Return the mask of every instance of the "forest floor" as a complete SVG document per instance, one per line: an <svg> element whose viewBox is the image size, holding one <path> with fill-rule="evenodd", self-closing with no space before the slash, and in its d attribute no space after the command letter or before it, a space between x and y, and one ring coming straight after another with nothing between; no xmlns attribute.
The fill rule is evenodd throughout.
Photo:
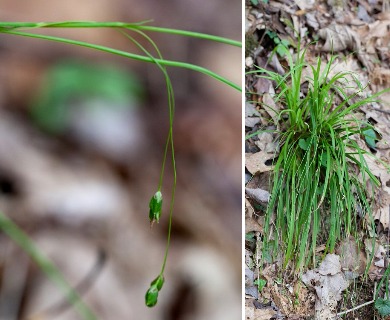
<svg viewBox="0 0 390 320"><path fill-rule="evenodd" d="M272 160L278 156L277 134L273 132L277 111L286 107L273 100L275 85L271 81L252 74L246 74L245 134L252 137L245 139L245 179L246 183L245 218L246 239L245 244L245 297L246 319L337 319L381 319L373 301L376 289L389 263L390 174L380 162L372 158L368 162L369 168L380 181L380 186L371 199L376 228L374 257L365 277L365 268L370 251L367 233L363 233L360 240L363 245L358 248L355 239L349 238L337 244L335 254L327 256L320 265L304 271L316 274L328 264L338 264L337 278L334 273L319 276L306 285L302 281L302 277L292 275L291 270L283 269L278 262L267 263L262 259L261 240L264 236L264 217L268 199L264 196L272 188ZM390 10L388 1L366 0L352 1L276 0L262 1L253 0L246 3L246 35L245 64L247 72L256 70L256 66L284 74L287 65L284 49L295 54L298 32L302 47L307 48L306 62L314 65L318 56L325 65L335 54L334 71L352 71L363 85L367 85L363 93L368 95L390 87ZM364 139L357 143L386 164L390 164L390 93L380 95L380 101L363 106L357 111L358 116L374 126L376 134L374 145L369 146ZM347 279L346 286L341 288L335 279ZM384 297L384 288L379 288L379 297ZM319 255L324 246L320 243L317 248Z"/></svg>

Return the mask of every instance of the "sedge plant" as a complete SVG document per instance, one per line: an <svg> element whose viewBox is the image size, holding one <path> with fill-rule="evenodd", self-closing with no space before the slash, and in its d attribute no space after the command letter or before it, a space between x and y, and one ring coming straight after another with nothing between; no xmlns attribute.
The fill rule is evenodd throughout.
<svg viewBox="0 0 390 320"><path fill-rule="evenodd" d="M162 188L166 162L169 152L171 157L173 172L173 183L170 198L167 240L162 266L160 272L152 282L145 295L145 306L152 307L156 305L159 293L164 283L164 272L166 265L170 243L176 184L176 170L173 135L173 124L175 104L173 87L167 71L167 67L180 67L202 73L219 81L236 90L241 91L240 86L221 76L203 67L183 62L167 60L163 58L159 48L145 32L159 32L202 39L240 47L240 42L225 38L212 35L181 30L163 28L146 25L146 21L135 23L109 22L67 21L63 22L42 22L38 23L22 22L0 22L0 33L46 40L85 47L144 62L154 63L164 76L167 94L169 117L169 127L164 151L160 176L156 192L152 195L149 205L149 217L151 226L160 219L163 209L163 201ZM49 277L63 289L70 303L77 306L76 310L85 319L96 319L91 310L82 302L77 294L66 282L60 272L33 244L32 240L9 219L4 215L0 215L0 228L25 250L49 276ZM50 36L32 32L26 32L27 29L34 31L40 28L112 28L119 31L138 47L143 54L137 54L112 48L55 36ZM129 34L129 30L142 36L152 47L155 52L155 56Z"/></svg>
<svg viewBox="0 0 390 320"><path fill-rule="evenodd" d="M252 71L260 77L273 81L277 92L274 97L275 102L281 105L283 110L279 112L278 119L282 131L278 135L280 154L274 159L273 182L270 199L266 212L264 228L263 251L265 259L273 259L281 252L284 267L289 266L300 272L310 264L315 266L317 240L321 237L321 244L325 244L325 253L334 251L336 242L350 235L356 235L361 222L367 222L373 230L373 219L369 200L371 191L365 185L378 186L379 182L369 169L365 157L373 154L359 146L356 139L363 138L372 126L354 116L360 107L375 100L383 91L364 98L359 97L365 89L353 73L346 71L331 73L336 57L332 57L327 64L322 64L319 56L315 65L311 65L305 62L305 51L298 46L296 57L287 50L286 59L289 65L284 75L262 68ZM307 92L303 92L301 83L308 82ZM311 76L304 77L304 69L310 70Z"/></svg>

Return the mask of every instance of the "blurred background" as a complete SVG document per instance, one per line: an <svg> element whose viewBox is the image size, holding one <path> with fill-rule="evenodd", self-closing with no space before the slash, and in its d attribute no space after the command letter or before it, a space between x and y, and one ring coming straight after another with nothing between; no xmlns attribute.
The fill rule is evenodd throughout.
<svg viewBox="0 0 390 320"><path fill-rule="evenodd" d="M101 319L115 320L128 319L239 319L241 315L241 95L233 89L203 75L177 68L169 68L176 98L176 109L174 131L178 180L171 247L165 274L166 281L157 306L152 309L144 307L144 295L150 283L159 273L164 253L167 228L167 196L161 221L150 230L148 218L148 202L157 187L168 125L168 112L165 83L160 71L154 65L138 62L83 48L39 40L0 34L0 210L14 220L56 264L73 286L90 275L92 279L82 290L84 299ZM125 1L117 0L51 1L47 0L23 1L0 0L1 21L48 21L81 20L134 22L153 19L152 25L214 34L241 40L241 2L214 0ZM25 253L4 235L0 233L0 319L80 319L71 307L57 305L65 298ZM184 61L204 66L241 84L241 52L239 48L183 37L155 33L151 35L166 59ZM77 30L56 29L38 32L77 39L138 53L130 41L117 31L105 29ZM172 171L169 161L162 194L169 195L172 181Z"/></svg>

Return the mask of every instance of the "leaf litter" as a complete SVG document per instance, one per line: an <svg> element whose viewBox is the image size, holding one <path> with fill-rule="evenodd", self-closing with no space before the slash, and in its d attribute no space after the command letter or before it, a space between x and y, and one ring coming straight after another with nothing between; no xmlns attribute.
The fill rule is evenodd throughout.
<svg viewBox="0 0 390 320"><path fill-rule="evenodd" d="M323 258L317 268L307 271L300 277L290 274L288 270L281 274L278 260L271 264L262 255L258 243L245 249L247 269L254 270L254 279L264 279L268 282L260 291L257 299L253 296L247 298L245 306L246 319L310 319L333 319L344 311L343 319L373 319L378 314L374 307L374 282L380 281L389 263L390 203L390 171L385 167L390 165L390 93L384 93L376 102L362 107L358 116L365 119L375 127L363 137L356 137L357 144L374 156L364 156L368 166L380 183L380 187L370 199L376 224L376 238L363 237L361 232L337 244L335 253L324 254L322 245L317 246L317 251ZM307 0L292 1L284 0L271 0L246 3L246 58L251 58L251 64L247 64L247 72L255 69L254 65L283 74L286 63L282 54L276 50L279 41L288 40L287 50L294 51L294 29L300 34L302 42L308 45L307 61L315 61L316 56L321 55L324 65L334 53L339 55L332 73L351 71L366 88L363 92L366 96L390 87L390 8L387 0L350 1L340 0L317 1ZM246 211L260 227L263 222L263 212L258 205L264 198L265 192L270 192L269 187L259 186L255 181L272 180L272 161L277 158L279 150L275 134L267 131L270 125L278 125L278 115L282 106L273 99L275 85L270 80L258 78L252 74L246 74L247 99L256 113L248 117L256 117L256 122L249 119L246 134L252 137L246 140L245 166L252 178L246 186ZM254 242L262 238L263 229L246 223L247 232L253 232ZM372 258L368 271L368 281L362 281L367 263ZM388 310L384 303L379 311ZM310 78L310 70L305 70L306 76ZM362 240L363 245L359 245L357 239ZM306 86L302 82L301 91ZM352 87L350 93L356 89Z"/></svg>

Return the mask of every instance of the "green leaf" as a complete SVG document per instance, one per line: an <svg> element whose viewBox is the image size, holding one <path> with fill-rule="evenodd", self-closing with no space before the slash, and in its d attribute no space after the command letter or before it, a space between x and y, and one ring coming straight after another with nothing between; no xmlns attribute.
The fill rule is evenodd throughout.
<svg viewBox="0 0 390 320"><path fill-rule="evenodd" d="M376 141L376 135L375 131L371 128L369 128L363 131L363 133L364 137L366 142L369 147L374 149L376 148L376 144L375 139Z"/></svg>
<svg viewBox="0 0 390 320"><path fill-rule="evenodd" d="M290 42L286 39L282 39L281 42L281 44L285 46L287 48L290 44Z"/></svg>
<svg viewBox="0 0 390 320"><path fill-rule="evenodd" d="M256 280L255 279L254 284L256 284L258 287L258 291L261 292L263 288L264 288L267 283L267 281L263 279L260 278Z"/></svg>
<svg viewBox="0 0 390 320"><path fill-rule="evenodd" d="M150 201L149 206L150 210L149 211L149 218L151 223L153 223L155 221L158 223L161 216L162 204L162 193L159 191L157 191L153 196Z"/></svg>
<svg viewBox="0 0 390 320"><path fill-rule="evenodd" d="M305 139L299 139L298 146L299 144L299 147L305 151L307 150L309 145L306 141Z"/></svg>
<svg viewBox="0 0 390 320"><path fill-rule="evenodd" d="M386 300L381 298L378 298L375 302L375 307L378 311L381 316L386 316L390 315L390 300Z"/></svg>
<svg viewBox="0 0 390 320"><path fill-rule="evenodd" d="M274 39L276 36L277 38L277 36L276 32L268 30L266 31L266 35L267 35L271 38L269 39Z"/></svg>
<svg viewBox="0 0 390 320"><path fill-rule="evenodd" d="M276 52L278 53L280 57L284 57L287 54L288 50L286 46L284 46L281 42L276 48Z"/></svg>
<svg viewBox="0 0 390 320"><path fill-rule="evenodd" d="M255 235L253 231L251 232L249 232L245 234L245 240L248 241L253 242L254 240Z"/></svg>
<svg viewBox="0 0 390 320"><path fill-rule="evenodd" d="M259 1L258 3L258 0L251 0L252 5L258 5Z"/></svg>

